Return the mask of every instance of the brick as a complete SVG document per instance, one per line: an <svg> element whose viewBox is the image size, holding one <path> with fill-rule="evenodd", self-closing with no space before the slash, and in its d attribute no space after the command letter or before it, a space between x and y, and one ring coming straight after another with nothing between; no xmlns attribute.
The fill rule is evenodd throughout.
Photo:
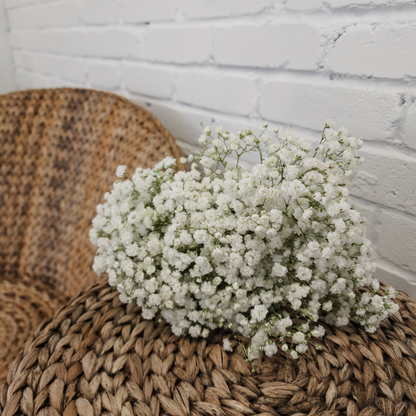
<svg viewBox="0 0 416 416"><path fill-rule="evenodd" d="M24 29L39 28L59 27L76 25L78 23L79 5L77 1L63 1L65 2L49 3L28 7L24 7L10 10L8 13L10 27L14 30Z"/></svg>
<svg viewBox="0 0 416 416"><path fill-rule="evenodd" d="M33 58L34 60L34 72L45 75L49 75L53 76L58 74L59 62L59 57L51 55L39 54L35 54Z"/></svg>
<svg viewBox="0 0 416 416"><path fill-rule="evenodd" d="M89 80L92 86L101 89L110 90L118 88L120 84L120 75L118 67L116 65L103 63L97 63L95 64L89 64L87 71Z"/></svg>
<svg viewBox="0 0 416 416"><path fill-rule="evenodd" d="M46 76L41 75L33 73L31 73L30 76L31 80L32 88L37 89L45 88L49 88L50 86L49 82L49 78Z"/></svg>
<svg viewBox="0 0 416 416"><path fill-rule="evenodd" d="M214 29L214 59L218 64L258 67L276 68L281 66L292 69L316 69L320 51L319 47L320 39L318 30L306 24L300 23L296 24L287 24L260 26L248 25Z"/></svg>
<svg viewBox="0 0 416 416"><path fill-rule="evenodd" d="M23 35L18 37L18 43L20 48L32 50L36 52L42 52L58 54L65 54L69 53L69 42L73 34L72 32L48 30L49 31L29 31L20 32ZM87 38L79 47L84 47L89 43Z"/></svg>
<svg viewBox="0 0 416 416"><path fill-rule="evenodd" d="M357 196L366 200L412 214L416 216L416 189L415 185L416 171L416 158L410 156L402 153L393 148L377 149L379 148L372 149L368 146L364 145L363 149L359 152L365 159L364 163L358 168L359 170L356 178L349 186L352 193Z"/></svg>
<svg viewBox="0 0 416 416"><path fill-rule="evenodd" d="M21 90L25 90L30 88L30 84L29 80L28 73L22 71L17 68L15 72L15 80L17 89Z"/></svg>
<svg viewBox="0 0 416 416"><path fill-rule="evenodd" d="M324 0L309 0L306 2L302 0L287 0L285 4L285 7L290 10L297 10L301 11L305 10L316 9L320 8L323 6Z"/></svg>
<svg viewBox="0 0 416 416"><path fill-rule="evenodd" d="M140 47L137 35L134 33L118 30L107 30L97 36L97 46L96 55L101 57L114 58L140 58L141 54Z"/></svg>
<svg viewBox="0 0 416 416"><path fill-rule="evenodd" d="M209 57L211 49L211 34L210 29L188 28L164 29L150 29L145 34L144 45L145 43L145 54L147 59L151 61L182 63L202 63L207 61Z"/></svg>
<svg viewBox="0 0 416 416"><path fill-rule="evenodd" d="M137 59L142 55L137 33L123 30L98 30L91 31L83 29L75 31L44 31L10 32L10 43L13 48L68 55L93 57L114 58L130 58Z"/></svg>
<svg viewBox="0 0 416 416"><path fill-rule="evenodd" d="M121 0L121 12L123 20L130 23L138 23L158 21L174 20L176 16L176 2L172 0Z"/></svg>
<svg viewBox="0 0 416 416"><path fill-rule="evenodd" d="M416 55L416 27L404 24L399 26L383 24L375 27L364 24L349 27L343 35L337 40L328 61L328 69L336 72L387 78L401 78L407 76L416 76L416 67L414 58Z"/></svg>
<svg viewBox="0 0 416 416"><path fill-rule="evenodd" d="M324 83L322 85L303 82L275 81L268 81L263 84L260 94L260 107L259 112L262 117L281 123L314 129L321 130L327 118L334 119L339 127L346 126L355 135L367 140L383 140L393 135L392 127L398 118L400 113L399 108L400 94L367 88L358 89L348 85Z"/></svg>
<svg viewBox="0 0 416 416"><path fill-rule="evenodd" d="M55 52L67 55L80 56L96 56L98 48L98 38L99 34L95 32L91 32L84 29L75 32L71 31L66 33L62 36L63 42L61 48L61 52L57 51ZM49 46L55 48L55 44ZM62 32L58 32L58 35Z"/></svg>
<svg viewBox="0 0 416 416"><path fill-rule="evenodd" d="M49 85L48 78L45 76L34 73L30 73L28 72L23 75L24 74L20 74L17 78L19 87L20 85L24 87L20 89L34 89L49 88Z"/></svg>
<svg viewBox="0 0 416 416"><path fill-rule="evenodd" d="M173 75L171 71L152 68L135 65L125 65L122 69L123 78L127 91L141 95L150 96L161 98L167 98L171 97L173 89Z"/></svg>
<svg viewBox="0 0 416 416"><path fill-rule="evenodd" d="M381 4L385 4L387 2L384 0L327 0L310 0L306 1L302 0L286 0L285 7L290 10L302 10L317 9L323 7L324 5L328 8L332 8L332 9L345 7L364 6L369 6Z"/></svg>
<svg viewBox="0 0 416 416"><path fill-rule="evenodd" d="M159 119L163 125L170 132L186 154L197 154L201 152L201 145L197 142L197 138L201 135L202 130L200 124L202 122L206 125L210 124L211 114L200 110L174 103L167 105L142 96L135 96L128 98L133 102L147 109Z"/></svg>
<svg viewBox="0 0 416 416"><path fill-rule="evenodd" d="M9 9L21 6L31 5L32 4L37 3L37 0L4 0L4 5L6 9Z"/></svg>
<svg viewBox="0 0 416 416"><path fill-rule="evenodd" d="M28 50L37 51L44 50L45 45L40 43L41 37L42 34L37 32L31 31L21 31L17 32L13 31L9 31L9 41L11 48L18 49L24 49Z"/></svg>
<svg viewBox="0 0 416 416"><path fill-rule="evenodd" d="M86 80L86 73L85 62L79 59L67 58L60 57L59 62L59 70L58 70L60 77L65 80L73 82L77 84L84 84Z"/></svg>
<svg viewBox="0 0 416 416"><path fill-rule="evenodd" d="M256 86L255 81L247 78L227 76L215 77L198 73L187 73L178 74L177 85L177 92L178 100L188 104L223 112L247 115L253 111Z"/></svg>
<svg viewBox="0 0 416 416"><path fill-rule="evenodd" d="M34 59L32 54L26 52L15 50L13 53L13 58L14 66L18 69L22 69L28 71L34 70Z"/></svg>
<svg viewBox="0 0 416 416"><path fill-rule="evenodd" d="M217 17L230 17L247 14L256 14L261 12L272 5L272 0L261 0L251 1L231 0L181 0L181 10L184 16L188 19L192 19L199 18L203 19Z"/></svg>
<svg viewBox="0 0 416 416"><path fill-rule="evenodd" d="M398 266L388 262L382 259L376 259L377 267L375 274L374 275L378 280L384 283L388 284L392 286L397 290L401 290L405 292L414 298L416 298L416 275Z"/></svg>
<svg viewBox="0 0 416 416"><path fill-rule="evenodd" d="M88 24L106 24L117 23L119 19L119 8L118 3L114 0L83 0L81 8L81 20Z"/></svg>
<svg viewBox="0 0 416 416"><path fill-rule="evenodd" d="M329 0L323 1L330 6L332 8L343 7L358 6L369 5L367 6L380 5L384 5L386 4L386 0L335 0L327 1Z"/></svg>
<svg viewBox="0 0 416 416"><path fill-rule="evenodd" d="M50 77L48 77L48 80L49 88L55 88L72 87L70 88L79 87L83 87L86 85L78 85L71 82L67 80L63 80L58 78Z"/></svg>
<svg viewBox="0 0 416 416"><path fill-rule="evenodd" d="M11 30L8 34L8 39L10 47L16 49L20 49L26 46L28 46L28 42L26 42L26 40L27 34L22 32L16 32Z"/></svg>
<svg viewBox="0 0 416 416"><path fill-rule="evenodd" d="M381 223L380 236L380 242L378 250L379 254L384 258L412 272L416 272L416 252L415 248L416 234L416 217L411 216L392 211L383 211L379 219Z"/></svg>
<svg viewBox="0 0 416 416"><path fill-rule="evenodd" d="M416 101L408 108L408 110L404 124L404 143L409 147L416 150Z"/></svg>
<svg viewBox="0 0 416 416"><path fill-rule="evenodd" d="M93 32L82 30L84 31L71 32L67 33L65 38L66 42L66 53L77 56L88 56L106 58L138 58L140 55L140 47L136 34L120 30L109 30Z"/></svg>
<svg viewBox="0 0 416 416"><path fill-rule="evenodd" d="M372 246L375 251L378 245L378 237L377 216L380 209L375 205L366 201L353 196L351 199L353 208L359 211L362 216L365 220L366 235L368 239L372 242Z"/></svg>

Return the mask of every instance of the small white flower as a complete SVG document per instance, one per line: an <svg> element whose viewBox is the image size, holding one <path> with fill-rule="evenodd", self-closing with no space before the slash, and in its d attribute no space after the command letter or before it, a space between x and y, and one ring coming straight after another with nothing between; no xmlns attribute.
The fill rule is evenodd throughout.
<svg viewBox="0 0 416 416"><path fill-rule="evenodd" d="M304 281L308 281L311 279L312 275L312 271L308 268L302 266L298 269L297 273L297 277L301 280Z"/></svg>
<svg viewBox="0 0 416 416"><path fill-rule="evenodd" d="M276 354L278 349L275 343L272 343L265 346L264 349L265 354L269 357L271 357Z"/></svg>
<svg viewBox="0 0 416 416"><path fill-rule="evenodd" d="M299 354L303 354L304 353L308 350L308 346L305 344L300 344L296 346L296 350Z"/></svg>
<svg viewBox="0 0 416 416"><path fill-rule="evenodd" d="M299 343L303 342L305 338L304 333L300 332L296 332L293 336L293 340L295 343Z"/></svg>
<svg viewBox="0 0 416 416"><path fill-rule="evenodd" d="M325 329L320 325L317 325L314 330L311 332L312 336L321 338L323 337L325 333Z"/></svg>
<svg viewBox="0 0 416 416"><path fill-rule="evenodd" d="M325 122L326 125L331 128L335 128L335 122L330 119L326 119Z"/></svg>
<svg viewBox="0 0 416 416"><path fill-rule="evenodd" d="M218 276L214 278L213 283L216 287L217 286L222 282L222 279Z"/></svg>
<svg viewBox="0 0 416 416"><path fill-rule="evenodd" d="M198 142L202 144L205 144L208 138L204 133L203 135L202 135L198 138Z"/></svg>
<svg viewBox="0 0 416 416"><path fill-rule="evenodd" d="M190 327L189 328L189 333L192 337L196 337L200 336L201 332L201 327L199 325L195 325Z"/></svg>
<svg viewBox="0 0 416 416"><path fill-rule="evenodd" d="M214 139L212 143L214 147L215 146L217 148L222 148L223 146L223 142L219 139Z"/></svg>
<svg viewBox="0 0 416 416"><path fill-rule="evenodd" d="M300 307L302 303L301 302L299 299L296 299L291 302L291 303L294 310L298 310Z"/></svg>
<svg viewBox="0 0 416 416"><path fill-rule="evenodd" d="M322 308L323 310L328 312L332 310L332 301L327 301L329 302L325 302L322 306Z"/></svg>
<svg viewBox="0 0 416 416"><path fill-rule="evenodd" d="M118 167L116 171L116 176L119 178L123 178L127 171L127 166L123 165L122 165L118 166Z"/></svg>
<svg viewBox="0 0 416 416"><path fill-rule="evenodd" d="M267 308L263 305L257 305L252 309L251 314L253 321L255 321L259 322L263 321L268 312Z"/></svg>
<svg viewBox="0 0 416 416"><path fill-rule="evenodd" d="M307 351L307 339L323 337L325 333L323 326L296 322L316 322L323 313L327 325L344 326L353 318L371 333L377 330L381 321L398 310L399 306L393 301L396 293L392 287L381 293L379 282L371 276L375 270L370 242L365 238L364 219L352 208L346 182L353 177L360 160L353 153L363 145L359 139L349 137L346 129L336 130L333 122L327 121L321 142L314 151L307 139L298 139L290 133L276 131L275 144L268 133L256 134L247 127L230 134L220 125L214 130L218 137L213 138L210 126L205 127L199 140L204 149L199 155L180 158L181 163L192 163L190 172L177 171L176 160L168 155L152 169L136 169L132 177L126 175L126 166L120 166L115 173L126 180L115 182L112 191L104 196L105 202L97 207L97 216L93 221L90 239L98 248L92 267L98 275L108 275L108 283L118 289L121 302L134 302L143 309L143 319L153 319L158 312L171 326L172 334L208 337L210 331L219 328L229 329L252 340L246 354L250 360L259 358L261 350L270 357L278 352L274 339L280 339L283 351L290 350L286 340L292 339L291 355L295 358ZM261 151L262 155L251 170L243 167L252 155ZM231 342L224 339L224 348L229 350ZM370 287L375 293L359 288Z"/></svg>
<svg viewBox="0 0 416 416"><path fill-rule="evenodd" d="M226 351L232 352L233 350L232 345L229 339L227 338L226 337L223 341L223 349Z"/></svg>

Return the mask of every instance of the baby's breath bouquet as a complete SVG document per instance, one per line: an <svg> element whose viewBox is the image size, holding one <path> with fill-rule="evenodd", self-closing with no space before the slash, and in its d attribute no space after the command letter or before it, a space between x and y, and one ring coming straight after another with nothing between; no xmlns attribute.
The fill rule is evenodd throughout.
<svg viewBox="0 0 416 416"><path fill-rule="evenodd" d="M207 337L215 328L226 328L249 339L248 359L256 359L262 350L270 357L280 348L290 351L294 359L306 351L313 339L324 336L325 329L317 323L322 315L328 325L343 326L351 320L361 325L369 332L374 332L384 318L398 310L398 305L392 301L396 293L392 287L379 292L379 282L371 276L376 266L371 260L370 241L366 239L362 218L349 201L346 180L353 177L355 168L362 160L353 153L363 145L360 139L349 137L345 128L338 131L328 119L316 150L304 139L296 139L292 134L275 132L275 140L267 131L267 123L259 136L245 128L233 135L218 126L213 134L211 127L205 127L199 141L205 147L201 155L184 158L181 162L190 164L190 171L178 171L176 161L168 156L152 169L137 169L131 177L122 165L116 173L121 180L115 183L112 192L105 195L106 203L98 206L90 236L92 241L98 248L93 267L98 275L108 274L110 285L117 286L122 302L138 302L145 319L152 319L158 311L171 326L174 334ZM258 163L250 171L241 166L242 156L248 153L258 154ZM231 350L233 343L226 337L223 348Z"/></svg>

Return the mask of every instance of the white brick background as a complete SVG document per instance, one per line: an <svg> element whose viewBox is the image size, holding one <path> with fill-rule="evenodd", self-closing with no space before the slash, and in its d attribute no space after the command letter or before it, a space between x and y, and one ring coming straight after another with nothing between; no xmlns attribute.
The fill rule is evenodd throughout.
<svg viewBox="0 0 416 416"><path fill-rule="evenodd" d="M316 140L326 118L332 118L365 141L362 153L366 160L355 183L351 187L355 203L368 219L368 231L377 251L378 277L416 296L416 2L406 0L76 0L5 0L16 82L20 89L67 86L80 86L109 90L127 97L151 110L173 134L186 152L195 150L201 122L238 130L243 125L257 128L266 119L272 128L290 129L296 133Z"/></svg>
<svg viewBox="0 0 416 416"><path fill-rule="evenodd" d="M14 90L15 89L13 68L12 65L11 52L9 46L7 32L7 24L4 7L4 0L0 0L0 94L4 94Z"/></svg>

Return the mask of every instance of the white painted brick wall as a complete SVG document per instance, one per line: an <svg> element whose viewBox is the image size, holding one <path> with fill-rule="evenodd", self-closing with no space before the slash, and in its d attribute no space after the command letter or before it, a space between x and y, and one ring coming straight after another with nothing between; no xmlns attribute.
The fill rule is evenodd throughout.
<svg viewBox="0 0 416 416"><path fill-rule="evenodd" d="M40 5L33 5L26 7L18 8L10 10L8 15L10 27L18 29L42 29L52 27L64 27L76 25L79 18L79 4L74 0L47 3Z"/></svg>
<svg viewBox="0 0 416 416"><path fill-rule="evenodd" d="M86 0L82 2L80 13L80 17L81 21L85 24L114 24L118 22L119 18L119 11L120 9L118 3L113 0Z"/></svg>
<svg viewBox="0 0 416 416"><path fill-rule="evenodd" d="M378 77L383 78L400 78L415 75L416 37L416 26L412 27L401 22L393 23L389 21L376 26L365 22L347 29L342 33L329 57L328 68L335 72Z"/></svg>
<svg viewBox="0 0 416 416"><path fill-rule="evenodd" d="M244 115L248 115L253 112L255 103L256 83L254 79L243 77L237 75L231 76L218 75L214 76L195 72L182 72L177 75L177 100L182 103L221 112L225 112Z"/></svg>
<svg viewBox="0 0 416 416"><path fill-rule="evenodd" d="M416 150L416 142L415 138L416 126L416 100L409 106L406 117L404 121L404 144L410 148Z"/></svg>
<svg viewBox="0 0 416 416"><path fill-rule="evenodd" d="M126 90L131 93L136 93L147 96L170 99L172 96L174 85L174 79L172 71L165 69L160 69L149 67L144 67L141 65L126 63L123 67L123 77Z"/></svg>
<svg viewBox="0 0 416 416"><path fill-rule="evenodd" d="M332 118L365 141L362 153L366 160L351 188L354 203L367 217L368 234L377 252L378 277L416 296L416 3L411 0L81 0L5 0L16 82L20 89L67 86L82 86L114 91L149 109L165 124L186 151L198 151L199 123L224 125L231 131L245 125L257 129L265 118L272 127L289 128L296 134L316 140L326 118Z"/></svg>
<svg viewBox="0 0 416 416"><path fill-rule="evenodd" d="M224 65L248 67L279 68L303 70L312 70L317 69L317 65L320 54L320 37L318 28L302 23L295 23L291 24L263 25L254 25L228 26L214 29L214 49L213 54L215 62L220 65Z"/></svg>
<svg viewBox="0 0 416 416"><path fill-rule="evenodd" d="M354 131L359 131L360 135L368 140L383 141L394 136L393 127L399 116L400 110L400 93L368 85L357 85L346 82L337 82L325 80L305 79L302 75L289 79L264 81L260 89L259 110L260 115L267 119L318 130L322 128L322 120L330 118L345 126L350 126Z"/></svg>
<svg viewBox="0 0 416 416"><path fill-rule="evenodd" d="M208 61L210 55L211 43L211 29L200 28L195 26L187 28L176 27L174 28L150 28L144 32L144 40L146 60L158 62L189 64L196 63L200 64Z"/></svg>
<svg viewBox="0 0 416 416"><path fill-rule="evenodd" d="M245 0L182 0L180 3L180 11L186 19L202 19L224 17L233 17L243 15L247 15L251 16L267 10L267 8L272 6L274 2L271 0L257 0L253 1Z"/></svg>
<svg viewBox="0 0 416 416"><path fill-rule="evenodd" d="M86 64L83 59L76 58L58 57L59 63L59 73L54 75L61 79L69 81L78 84L83 85L86 81Z"/></svg>
<svg viewBox="0 0 416 416"><path fill-rule="evenodd" d="M98 89L110 90L119 88L120 84L120 78L119 69L117 65L113 63L104 63L101 62L88 65L87 75L92 87Z"/></svg>
<svg viewBox="0 0 416 416"><path fill-rule="evenodd" d="M124 23L140 23L160 21L170 20L174 20L176 15L176 2L171 0L121 0L121 15Z"/></svg>
<svg viewBox="0 0 416 416"><path fill-rule="evenodd" d="M16 88L15 83L14 71L13 67L10 47L7 35L8 27L6 19L6 14L4 6L5 4L4 0L0 0L0 57L1 55L0 64L0 94L4 94L14 90Z"/></svg>

